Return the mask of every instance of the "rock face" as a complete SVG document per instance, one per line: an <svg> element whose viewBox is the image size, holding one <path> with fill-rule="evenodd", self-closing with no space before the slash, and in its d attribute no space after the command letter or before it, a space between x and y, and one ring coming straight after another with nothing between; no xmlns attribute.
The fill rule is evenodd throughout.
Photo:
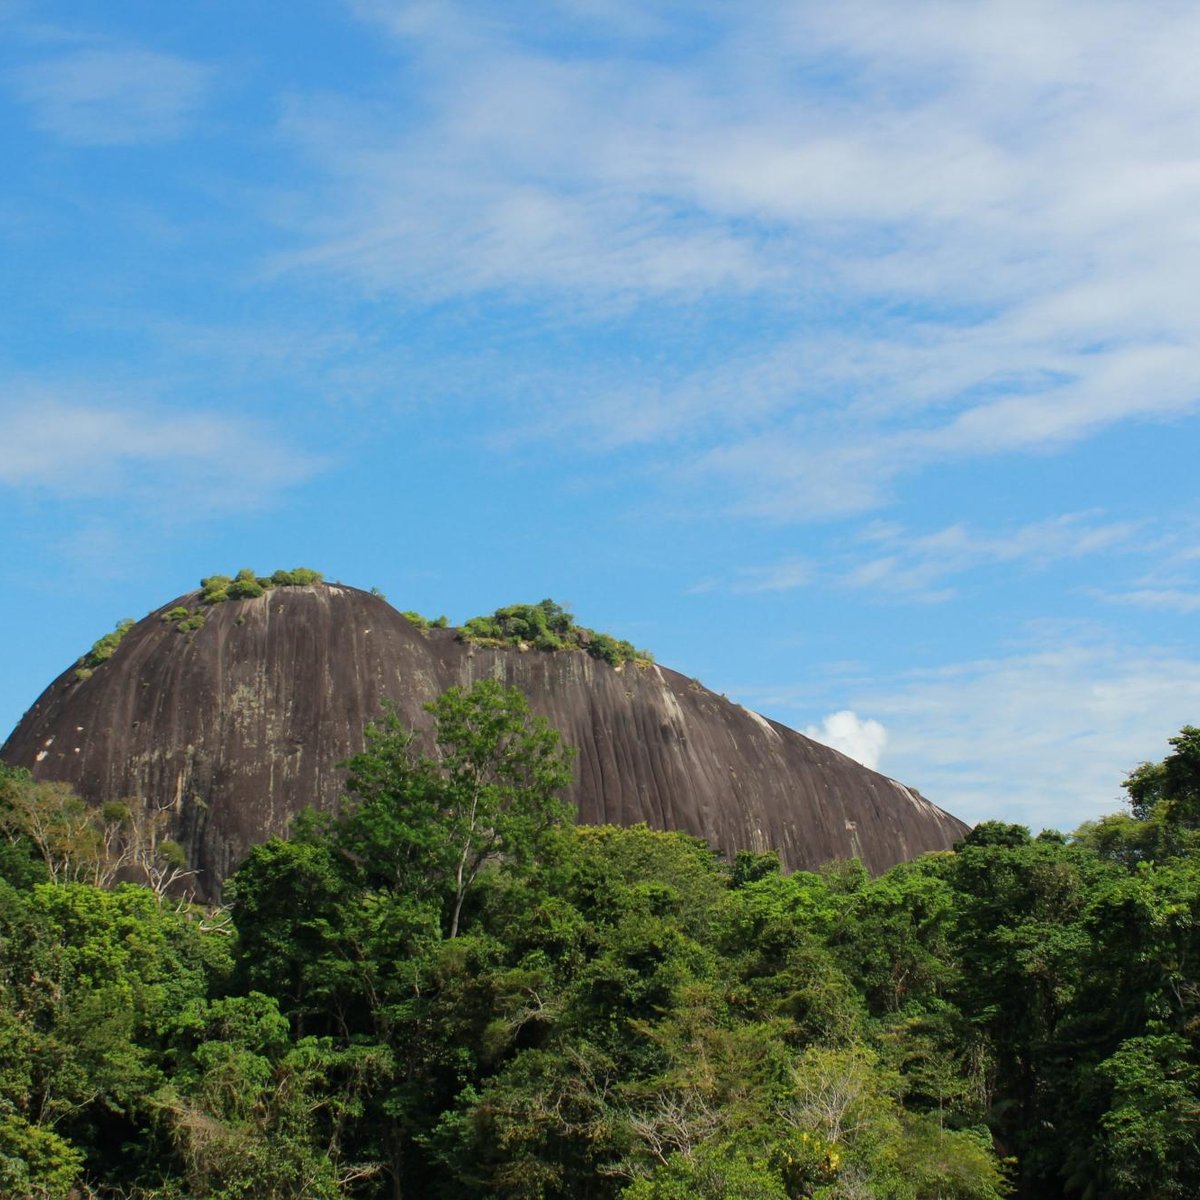
<svg viewBox="0 0 1200 1200"><path fill-rule="evenodd" d="M449 687L491 676L520 689L576 749L574 797L581 823L637 823L701 835L725 851L777 849L789 868L811 867L833 858L858 856L872 872L954 842L968 827L911 790L795 732L713 694L695 681L659 666L614 668L581 652L484 648L458 642L453 629L420 630L378 597L337 584L270 589L263 597L214 604L200 629L183 632L163 616L177 605L197 609L200 593L186 594L133 626L112 657L82 681L71 667L43 693L0 751L3 761L30 769L37 779L70 782L91 802L131 796L175 806L176 831L205 892L213 896L250 846L286 829L290 816L308 804L332 809L345 779L337 763L363 747L363 729L388 697L412 726L429 724L421 706Z"/></svg>

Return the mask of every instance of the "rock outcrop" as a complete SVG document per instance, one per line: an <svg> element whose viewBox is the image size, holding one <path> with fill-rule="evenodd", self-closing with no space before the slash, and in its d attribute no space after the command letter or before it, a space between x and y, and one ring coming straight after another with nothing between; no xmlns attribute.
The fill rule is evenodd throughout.
<svg viewBox="0 0 1200 1200"><path fill-rule="evenodd" d="M484 648L459 641L452 629L419 629L381 598L341 585L272 588L264 596L212 605L198 629L166 617L175 608L200 611L198 592L181 597L134 625L111 657L82 678L72 666L39 697L0 751L4 762L29 768L37 779L69 781L91 802L131 796L174 805L176 833L211 896L250 846L286 829L290 816L307 805L335 807L344 781L337 763L363 747L363 730L387 697L414 727L428 724L422 705L450 686L491 676L519 688L577 750L573 797L582 823L647 824L701 835L725 851L777 849L789 868L810 867L833 858L858 856L872 872L953 843L968 827L914 791L802 735L717 696L690 678L656 665L614 667L580 652Z"/></svg>

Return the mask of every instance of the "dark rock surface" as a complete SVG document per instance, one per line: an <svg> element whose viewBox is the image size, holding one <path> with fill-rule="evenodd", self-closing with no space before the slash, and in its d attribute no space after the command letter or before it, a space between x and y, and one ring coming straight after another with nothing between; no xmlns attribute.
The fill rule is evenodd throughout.
<svg viewBox="0 0 1200 1200"><path fill-rule="evenodd" d="M429 723L421 706L450 686L492 676L519 688L577 750L574 797L582 823L647 824L702 835L724 850L777 848L790 869L856 855L874 872L928 850L947 848L968 828L917 793L787 728L727 701L685 676L658 666L613 668L580 652L481 648L458 642L453 630L419 630L383 600L355 588L322 585L273 589L262 597L213 605L201 629L183 633L161 616L176 605L198 607L198 592L183 596L136 624L110 659L80 682L72 666L43 693L0 751L3 761L31 769L37 779L69 781L91 802L133 796L175 805L177 833L205 891L212 895L251 845L286 829L290 815L306 805L335 806L344 778L336 763L363 746L363 729L388 696L415 727Z"/></svg>

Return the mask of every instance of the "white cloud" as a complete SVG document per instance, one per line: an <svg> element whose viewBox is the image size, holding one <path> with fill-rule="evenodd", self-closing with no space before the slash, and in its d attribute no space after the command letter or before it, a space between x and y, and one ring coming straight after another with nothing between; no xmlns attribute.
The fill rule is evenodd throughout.
<svg viewBox="0 0 1200 1200"><path fill-rule="evenodd" d="M165 516L201 515L261 503L320 470L320 460L292 447L270 427L251 419L199 412L170 413L151 407L47 393L23 396L0 405L0 442L6 449L0 460L0 487L70 499L112 498L160 505Z"/></svg>
<svg viewBox="0 0 1200 1200"><path fill-rule="evenodd" d="M803 732L809 737L833 748L871 769L876 769L888 739L887 731L882 724L872 719L863 720L850 710L844 710L826 715L819 726L807 726Z"/></svg>
<svg viewBox="0 0 1200 1200"><path fill-rule="evenodd" d="M39 128L65 141L81 145L114 146L173 140L183 134L192 116L206 98L211 73L206 67L173 55L133 48L117 49L82 49L20 67L8 76L19 96L29 107Z"/></svg>

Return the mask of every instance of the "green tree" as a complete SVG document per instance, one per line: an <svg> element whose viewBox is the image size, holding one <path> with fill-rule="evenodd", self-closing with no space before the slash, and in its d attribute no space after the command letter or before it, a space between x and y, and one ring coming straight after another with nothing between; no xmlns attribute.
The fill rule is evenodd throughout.
<svg viewBox="0 0 1200 1200"><path fill-rule="evenodd" d="M166 1077L165 1033L173 1016L225 974L223 939L206 939L195 921L162 906L150 890L125 884L111 892L83 884L40 885L27 892L0 885L0 1121L0 1157L17 1152L2 1147L26 1144L29 1164L39 1163L43 1190L19 1191L10 1172L2 1195L56 1195L50 1183L82 1165L87 1178L125 1185L136 1180L144 1164L162 1156L149 1099Z"/></svg>
<svg viewBox="0 0 1200 1200"><path fill-rule="evenodd" d="M744 1144L736 1139L710 1143L690 1153L675 1152L651 1174L635 1181L620 1193L621 1200L731 1200L790 1200L797 1195L812 1195L811 1191L799 1193L790 1189L785 1182L783 1169L793 1168L799 1156L793 1155L784 1160L762 1148ZM818 1177L829 1173L822 1170L820 1155L813 1155L813 1170L805 1173ZM796 1173L790 1171L788 1183Z"/></svg>
<svg viewBox="0 0 1200 1200"><path fill-rule="evenodd" d="M1076 841L1092 849L1106 859L1131 867L1140 862L1155 861L1200 850L1200 728L1185 725L1178 735L1168 740L1174 750L1161 761L1143 763L1129 773L1123 785L1128 797L1129 812L1113 814L1085 824L1075 834Z"/></svg>
<svg viewBox="0 0 1200 1200"><path fill-rule="evenodd" d="M157 807L135 801L110 801L100 806L89 806L70 785L62 782L34 782L28 772L0 768L0 831L9 843L0 853L0 875L16 882L31 881L26 857L39 859L48 878L57 883L86 883L108 888L120 879L135 878L147 884L161 901L171 889L179 890L196 872L186 868L183 847L166 835L173 811L168 803Z"/></svg>
<svg viewBox="0 0 1200 1200"><path fill-rule="evenodd" d="M1159 763L1143 763L1128 776L1124 784L1133 815L1142 821L1156 815L1175 824L1193 828L1200 824L1200 728L1185 725L1178 735L1168 740L1174 751Z"/></svg>
<svg viewBox="0 0 1200 1200"><path fill-rule="evenodd" d="M45 1126L31 1123L5 1106L0 1107L0 1194L5 1196L47 1200L63 1200L80 1194L73 1187L82 1169L84 1156L77 1148Z"/></svg>
<svg viewBox="0 0 1200 1200"><path fill-rule="evenodd" d="M570 781L570 753L544 718L533 717L521 692L485 679L467 690L455 686L426 707L434 719L435 759L416 754L413 735L400 728L393 712L367 732L368 749L348 760L348 814L338 829L337 840L342 851L359 856L377 878L381 869L415 895L440 894L446 898L447 937L459 936L466 899L485 866L527 865L552 848L557 829L569 819L570 809L561 796Z"/></svg>
<svg viewBox="0 0 1200 1200"><path fill-rule="evenodd" d="M19 794L32 784L30 773L25 769L8 767L0 760L0 879L16 887L27 888L50 878L42 853L24 827L23 821L19 817L19 806L16 802Z"/></svg>
<svg viewBox="0 0 1200 1200"><path fill-rule="evenodd" d="M895 1012L915 1001L923 1004L944 994L955 981L950 945L955 903L953 888L938 872L935 860L900 864L847 899L831 940L844 968L876 1013Z"/></svg>
<svg viewBox="0 0 1200 1200"><path fill-rule="evenodd" d="M23 840L34 847L50 879L58 883L81 882L104 884L111 883L119 866L112 852L125 814L124 806L116 805L101 810L89 808L69 784L58 782L35 783L27 774L23 777L9 775L0 804L0 827L11 841Z"/></svg>
<svg viewBox="0 0 1200 1200"><path fill-rule="evenodd" d="M242 990L266 992L278 999L299 1038L313 1027L349 1035L356 1009L361 1008L362 968L359 960L360 908L330 846L303 836L293 840L273 839L253 849L227 887L237 938L237 983Z"/></svg>
<svg viewBox="0 0 1200 1200"><path fill-rule="evenodd" d="M467 691L457 687L430 705L433 753L423 754L417 737L390 712L367 733L367 749L349 760L348 794L338 817L308 813L297 822L292 841L276 840L254 850L232 880L233 916L239 931L237 980L275 997L297 1035L329 1037L339 1049L371 1053L377 1068L361 1121L355 1124L355 1159L385 1163L393 1194L437 1195L447 1175L428 1170L432 1130L460 1092L539 1023L548 970L546 950L526 969L517 946L559 920L537 877L553 870L571 829L560 793L569 780L569 756L556 733L530 714L521 694L488 680ZM490 932L494 923L507 927L507 943Z"/></svg>
<svg viewBox="0 0 1200 1200"><path fill-rule="evenodd" d="M1196 849L1200 844L1200 728L1185 725L1178 735L1169 739L1173 751L1159 762L1142 764L1129 774L1123 785L1128 795L1131 815L1143 826L1140 840L1148 852L1146 856L1158 858Z"/></svg>
<svg viewBox="0 0 1200 1200"><path fill-rule="evenodd" d="M379 1163L349 1159L344 1153L344 1134L362 1112L362 1093L372 1085L382 1060L380 1052L353 1047L337 1051L328 1039L306 1038L294 1043L289 1039L287 1022L271 999L253 991L248 995L192 1003L170 1023L176 1066L171 1079L152 1099L160 1119L167 1126L192 1195L218 1200L331 1200L346 1196L351 1185L379 1174Z"/></svg>
<svg viewBox="0 0 1200 1200"><path fill-rule="evenodd" d="M1195 1195L1200 1172L1200 1069L1190 1060L1188 1044L1172 1034L1134 1038L1125 1042L1098 1069L1112 1087L1112 1104L1101 1120L1108 1165L1108 1194L1114 1197L1142 1200L1181 1200Z"/></svg>

